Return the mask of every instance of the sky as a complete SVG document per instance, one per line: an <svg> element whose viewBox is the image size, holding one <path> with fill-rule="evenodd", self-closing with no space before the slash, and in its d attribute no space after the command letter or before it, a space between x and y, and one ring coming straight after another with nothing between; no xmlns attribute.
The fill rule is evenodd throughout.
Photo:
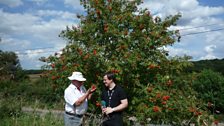
<svg viewBox="0 0 224 126"><path fill-rule="evenodd" d="M0 50L5 51L12 51L17 54L23 69L40 69L45 63L39 61L39 57L47 57L54 54L55 52L59 52L68 43L62 38L58 37L61 31L67 27L76 26L79 24L79 20L76 18L76 14L84 13L84 8L80 4L79 0L0 0ZM192 56L192 60L197 61L197 60L214 59L224 59L224 0L143 0L143 4L138 7L141 8L148 8L153 16L154 17L158 16L163 19L168 16L179 13L183 16L178 21L176 26L169 27L172 29L180 29L181 36L181 41L176 43L172 46L165 47L169 52L170 56L181 56L185 55Z"/></svg>

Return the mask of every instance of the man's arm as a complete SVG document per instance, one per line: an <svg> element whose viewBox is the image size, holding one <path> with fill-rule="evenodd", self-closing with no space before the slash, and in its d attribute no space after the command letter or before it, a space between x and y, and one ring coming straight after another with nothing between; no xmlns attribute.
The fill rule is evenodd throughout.
<svg viewBox="0 0 224 126"><path fill-rule="evenodd" d="M87 91L87 92L74 103L74 106L79 106L84 102L86 98L88 98L91 92L89 88Z"/></svg>
<svg viewBox="0 0 224 126"><path fill-rule="evenodd" d="M92 93L97 89L88 89L86 93L76 101L74 105L77 106L81 105L85 100L86 98L90 99L92 95Z"/></svg>
<svg viewBox="0 0 224 126"><path fill-rule="evenodd" d="M127 99L123 99L122 101L121 99L121 104L113 108L109 107L106 108L105 111L106 114L109 114L113 112L116 112L124 110L126 107L127 109L128 104L128 100Z"/></svg>

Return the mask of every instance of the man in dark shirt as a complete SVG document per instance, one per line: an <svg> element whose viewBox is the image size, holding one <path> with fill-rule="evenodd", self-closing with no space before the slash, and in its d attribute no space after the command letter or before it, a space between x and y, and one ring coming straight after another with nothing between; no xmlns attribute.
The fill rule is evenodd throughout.
<svg viewBox="0 0 224 126"><path fill-rule="evenodd" d="M114 73L106 73L104 76L103 81L105 85L105 90L103 90L101 98L102 98L102 102L103 100L106 104L106 106L102 108L103 114L104 112L106 116L104 116L108 119L103 122L103 126L123 126L123 121L122 112L126 107L127 109L128 103L127 96L122 87L116 84L115 83L115 77Z"/></svg>

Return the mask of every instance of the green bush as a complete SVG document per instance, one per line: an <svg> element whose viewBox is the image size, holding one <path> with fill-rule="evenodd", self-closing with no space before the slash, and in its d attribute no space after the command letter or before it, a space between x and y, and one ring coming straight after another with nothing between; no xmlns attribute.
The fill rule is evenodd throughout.
<svg viewBox="0 0 224 126"><path fill-rule="evenodd" d="M46 81L42 78L41 78L33 83L29 81L25 80L20 82L11 81L9 80L5 80L0 82L0 98L3 99L9 99L13 98L19 100L17 99L21 99L25 102L23 104L30 106L34 105L34 103L39 102L39 107L46 107L50 108L58 106L57 102L58 103L60 104L62 98L63 100L63 96L61 95L56 94L54 91Z"/></svg>
<svg viewBox="0 0 224 126"><path fill-rule="evenodd" d="M11 85L12 87L12 81L4 80L3 79L0 83L0 92L4 92L2 91L9 89L10 87Z"/></svg>
<svg viewBox="0 0 224 126"><path fill-rule="evenodd" d="M2 99L0 102L0 117L1 119L6 117L19 116L21 113L21 108L20 104L15 104L18 103L18 99L14 98L9 98L7 99Z"/></svg>
<svg viewBox="0 0 224 126"><path fill-rule="evenodd" d="M202 99L207 103L208 103L208 107L211 107L213 111L214 110L216 109L223 112L224 112L224 76L219 73L215 72L211 70L203 70L202 72L197 75L195 80L193 82L193 86L194 90L198 92L198 94L197 96Z"/></svg>

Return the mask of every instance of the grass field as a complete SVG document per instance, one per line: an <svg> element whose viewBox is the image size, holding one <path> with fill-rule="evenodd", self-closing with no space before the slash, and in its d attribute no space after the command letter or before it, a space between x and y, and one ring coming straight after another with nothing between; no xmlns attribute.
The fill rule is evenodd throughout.
<svg viewBox="0 0 224 126"><path fill-rule="evenodd" d="M29 77L31 82L34 82L38 80L39 78L40 80L40 76L43 74L30 74L28 75Z"/></svg>

